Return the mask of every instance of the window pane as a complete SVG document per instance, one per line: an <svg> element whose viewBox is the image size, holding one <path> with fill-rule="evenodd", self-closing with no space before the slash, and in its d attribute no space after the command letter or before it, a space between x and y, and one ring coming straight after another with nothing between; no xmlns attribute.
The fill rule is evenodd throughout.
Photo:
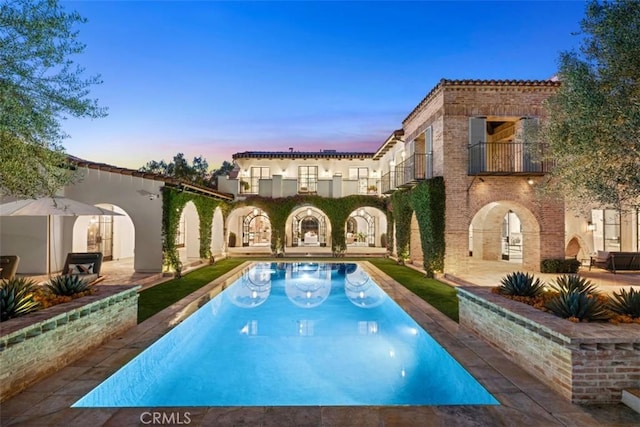
<svg viewBox="0 0 640 427"><path fill-rule="evenodd" d="M604 210L604 251L620 251L620 213L616 210L608 210Z"/></svg>

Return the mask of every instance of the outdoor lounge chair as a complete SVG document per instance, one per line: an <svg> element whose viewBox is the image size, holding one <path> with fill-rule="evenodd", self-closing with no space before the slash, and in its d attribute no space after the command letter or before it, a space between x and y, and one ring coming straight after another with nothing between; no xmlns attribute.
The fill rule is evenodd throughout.
<svg viewBox="0 0 640 427"><path fill-rule="evenodd" d="M20 259L19 256L11 255L5 256L0 256L0 279L11 279L15 276Z"/></svg>
<svg viewBox="0 0 640 427"><path fill-rule="evenodd" d="M101 252L89 252L87 253L68 253L62 273L64 275L79 275L86 281L93 283L99 282L105 278L100 275L102 260L103 256Z"/></svg>

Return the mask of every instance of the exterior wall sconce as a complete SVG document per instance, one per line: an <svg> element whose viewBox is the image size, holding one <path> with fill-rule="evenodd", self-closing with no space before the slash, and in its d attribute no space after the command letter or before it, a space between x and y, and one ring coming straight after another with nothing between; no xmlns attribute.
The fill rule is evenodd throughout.
<svg viewBox="0 0 640 427"><path fill-rule="evenodd" d="M534 184L534 180L532 178L528 178L527 181L527 182L529 185L533 185Z"/></svg>
<svg viewBox="0 0 640 427"><path fill-rule="evenodd" d="M590 221L587 224L587 230L592 232L597 230L597 228L596 224L595 224Z"/></svg>

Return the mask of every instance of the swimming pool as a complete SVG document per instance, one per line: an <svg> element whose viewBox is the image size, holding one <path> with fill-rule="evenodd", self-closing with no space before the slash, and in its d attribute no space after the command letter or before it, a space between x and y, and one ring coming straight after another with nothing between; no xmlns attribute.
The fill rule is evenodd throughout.
<svg viewBox="0 0 640 427"><path fill-rule="evenodd" d="M234 283L73 405L77 407L260 406L448 405L499 404L486 390L382 290L357 263L257 263Z"/></svg>

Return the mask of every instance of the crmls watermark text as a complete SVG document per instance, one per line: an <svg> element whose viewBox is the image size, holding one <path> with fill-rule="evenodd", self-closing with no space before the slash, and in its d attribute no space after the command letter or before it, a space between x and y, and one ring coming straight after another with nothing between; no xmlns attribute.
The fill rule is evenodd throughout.
<svg viewBox="0 0 640 427"><path fill-rule="evenodd" d="M187 425L191 423L190 412L143 412L140 416L140 420L142 424L147 425Z"/></svg>

